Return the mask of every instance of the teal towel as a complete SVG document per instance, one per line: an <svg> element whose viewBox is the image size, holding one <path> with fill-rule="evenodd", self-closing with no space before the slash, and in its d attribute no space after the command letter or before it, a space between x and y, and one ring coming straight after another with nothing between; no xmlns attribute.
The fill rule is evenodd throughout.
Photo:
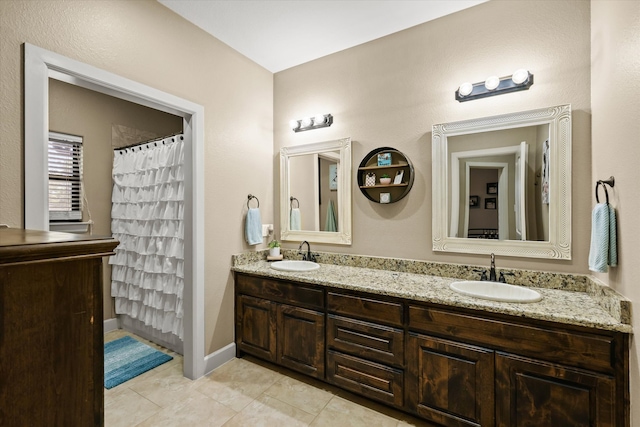
<svg viewBox="0 0 640 427"><path fill-rule="evenodd" d="M607 272L609 266L613 267L617 266L617 224L615 210L610 204L606 203L596 205L592 213L592 224L591 241L589 257L589 270L596 272Z"/></svg>
<svg viewBox="0 0 640 427"><path fill-rule="evenodd" d="M336 232L337 230L337 223L334 205L332 200L330 200L328 205L327 212L325 227L325 231L330 232Z"/></svg>
<svg viewBox="0 0 640 427"><path fill-rule="evenodd" d="M250 208L247 213L245 221L245 239L249 245L256 245L262 243L263 239L262 234L262 226L261 221L260 212L258 208Z"/></svg>

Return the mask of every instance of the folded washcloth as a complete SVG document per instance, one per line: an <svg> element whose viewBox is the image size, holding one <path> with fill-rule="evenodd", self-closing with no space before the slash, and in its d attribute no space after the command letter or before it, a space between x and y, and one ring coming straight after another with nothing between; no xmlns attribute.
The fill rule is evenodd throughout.
<svg viewBox="0 0 640 427"><path fill-rule="evenodd" d="M261 221L260 212L258 208L250 208L247 213L245 220L245 239L249 245L255 245L259 244L263 242L262 231L262 226Z"/></svg>
<svg viewBox="0 0 640 427"><path fill-rule="evenodd" d="M328 206L325 227L325 231L332 232L336 232L337 230L337 223L335 211L333 202L331 199Z"/></svg>
<svg viewBox="0 0 640 427"><path fill-rule="evenodd" d="M301 230L301 213L299 208L292 208L290 214L290 230L293 231L297 231Z"/></svg>
<svg viewBox="0 0 640 427"><path fill-rule="evenodd" d="M591 241L589 257L589 270L596 272L608 272L608 266L617 266L617 224L615 210L609 203L606 203L596 205L592 213L592 224Z"/></svg>

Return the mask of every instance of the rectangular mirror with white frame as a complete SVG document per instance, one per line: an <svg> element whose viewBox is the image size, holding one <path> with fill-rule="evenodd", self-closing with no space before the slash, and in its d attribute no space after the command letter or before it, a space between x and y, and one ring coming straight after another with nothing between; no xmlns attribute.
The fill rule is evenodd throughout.
<svg viewBox="0 0 640 427"><path fill-rule="evenodd" d="M571 105L561 105L552 107L497 116L433 125L432 137L433 173L432 227L434 251L485 254L554 259L571 259Z"/></svg>
<svg viewBox="0 0 640 427"><path fill-rule="evenodd" d="M343 138L337 140L280 148L280 201L281 241L302 241L348 245L352 243L351 192L351 138Z"/></svg>

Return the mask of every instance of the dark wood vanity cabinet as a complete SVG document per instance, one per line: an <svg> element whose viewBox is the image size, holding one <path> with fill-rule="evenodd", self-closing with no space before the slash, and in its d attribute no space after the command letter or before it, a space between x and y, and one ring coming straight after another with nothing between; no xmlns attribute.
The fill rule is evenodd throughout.
<svg viewBox="0 0 640 427"><path fill-rule="evenodd" d="M573 326L418 302L360 292L326 288L236 273L236 341L239 356L245 352L313 376L350 391L416 415L438 425L449 426L551 427L564 426L614 427L629 425L628 334Z"/></svg>
<svg viewBox="0 0 640 427"><path fill-rule="evenodd" d="M378 401L399 407L404 407L404 332L402 328L404 315L404 305L396 301L385 301L373 298L329 291L327 297L327 381L346 389Z"/></svg>
<svg viewBox="0 0 640 427"><path fill-rule="evenodd" d="M277 344L277 363L289 368L319 379L323 379L325 375L325 360L324 337L325 325L323 312L281 304L277 304L277 326L276 330Z"/></svg>
<svg viewBox="0 0 640 427"><path fill-rule="evenodd" d="M118 242L111 238L86 237L71 234L17 229L0 229L0 426L102 426L104 422L104 401L102 257L110 255Z"/></svg>
<svg viewBox="0 0 640 427"><path fill-rule="evenodd" d="M410 410L428 420L447 426L494 426L494 351L489 349L414 333L410 333L407 340L408 372L406 385L407 405Z"/></svg>
<svg viewBox="0 0 640 427"><path fill-rule="evenodd" d="M507 354L497 353L496 359L496 426L538 426L545 427L564 426L568 427L589 426L613 426L624 425L616 412L616 381L612 376L581 370Z"/></svg>
<svg viewBox="0 0 640 427"><path fill-rule="evenodd" d="M311 286L301 285L243 275L236 275L236 343L238 355L244 352L281 365L316 378L325 379L325 348L324 335L325 329L324 294L322 290Z"/></svg>
<svg viewBox="0 0 640 427"><path fill-rule="evenodd" d="M236 337L237 349L272 362L276 362L276 304L272 301L239 294L236 298Z"/></svg>
<svg viewBox="0 0 640 427"><path fill-rule="evenodd" d="M572 426L628 426L628 335L614 332L589 330L583 328L532 321L516 321L506 316L494 315L487 317L459 309L411 304L409 308L409 334L407 355L409 376L407 391L410 400L408 409L423 417L447 426L471 425L512 427L529 426L541 427ZM455 399L447 399L452 391Z"/></svg>

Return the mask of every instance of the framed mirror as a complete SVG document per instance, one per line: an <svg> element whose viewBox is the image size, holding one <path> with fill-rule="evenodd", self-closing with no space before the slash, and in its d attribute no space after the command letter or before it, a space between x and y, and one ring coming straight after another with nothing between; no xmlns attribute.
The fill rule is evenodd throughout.
<svg viewBox="0 0 640 427"><path fill-rule="evenodd" d="M484 118L434 125L432 132L433 178L432 220L433 250L437 251L557 259L571 259L571 105L561 105L547 108Z"/></svg>
<svg viewBox="0 0 640 427"><path fill-rule="evenodd" d="M280 199L281 241L303 241L338 244L352 244L352 228L351 207L352 203L351 186L352 161L350 137L336 140L290 147L282 147L280 151Z"/></svg>

